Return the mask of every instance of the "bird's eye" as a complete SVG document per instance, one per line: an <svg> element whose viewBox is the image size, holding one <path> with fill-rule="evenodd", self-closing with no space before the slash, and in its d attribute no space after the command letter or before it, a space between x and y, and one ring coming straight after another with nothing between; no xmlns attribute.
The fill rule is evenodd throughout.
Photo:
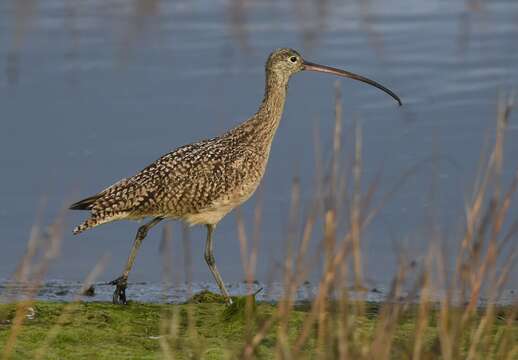
<svg viewBox="0 0 518 360"><path fill-rule="evenodd" d="M294 56L293 55L290 59L291 62L293 63L297 62L297 58Z"/></svg>

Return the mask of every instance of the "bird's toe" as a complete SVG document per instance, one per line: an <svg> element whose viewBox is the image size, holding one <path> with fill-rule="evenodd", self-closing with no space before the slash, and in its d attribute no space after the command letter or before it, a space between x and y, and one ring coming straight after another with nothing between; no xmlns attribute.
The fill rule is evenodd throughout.
<svg viewBox="0 0 518 360"><path fill-rule="evenodd" d="M112 298L113 304L120 305L126 305L127 303L126 295L127 279L124 275L110 282L109 284L112 285L116 286Z"/></svg>

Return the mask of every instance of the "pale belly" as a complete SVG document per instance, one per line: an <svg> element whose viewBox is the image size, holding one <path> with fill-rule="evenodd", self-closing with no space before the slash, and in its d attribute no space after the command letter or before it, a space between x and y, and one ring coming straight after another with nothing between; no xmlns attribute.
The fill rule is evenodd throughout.
<svg viewBox="0 0 518 360"><path fill-rule="evenodd" d="M213 202L210 206L195 213L187 213L179 218L191 226L199 224L206 224L215 225L226 215L236 207L242 204L252 196L259 184L255 183L242 188L232 193L222 197Z"/></svg>

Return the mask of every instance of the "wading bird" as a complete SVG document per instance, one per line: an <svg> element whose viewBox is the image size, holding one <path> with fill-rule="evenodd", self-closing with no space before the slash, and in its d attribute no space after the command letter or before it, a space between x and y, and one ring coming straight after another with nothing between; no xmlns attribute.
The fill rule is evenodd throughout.
<svg viewBox="0 0 518 360"><path fill-rule="evenodd" d="M361 81L381 89L392 97L401 105L401 101L395 93L374 81L350 72L305 61L298 52L292 49L284 48L271 52L266 63L266 81L264 98L256 114L241 124L220 136L183 146L165 155L132 177L121 180L97 194L70 205L72 210L89 210L92 216L74 229L75 235L93 227L116 220L152 218L149 222L139 227L125 268L121 276L109 283L116 286L113 296L114 304L126 304L126 291L128 277L140 245L150 229L165 219L179 219L190 225L203 224L207 229L205 259L219 288L230 305L232 301L216 266L213 250L213 233L216 226L225 215L248 199L257 188L265 171L273 138L282 116L290 76L302 71L314 71L328 73Z"/></svg>

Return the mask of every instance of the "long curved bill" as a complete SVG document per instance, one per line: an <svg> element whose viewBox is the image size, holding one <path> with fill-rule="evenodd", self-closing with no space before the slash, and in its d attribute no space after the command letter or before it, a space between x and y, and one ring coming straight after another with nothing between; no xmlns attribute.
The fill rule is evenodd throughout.
<svg viewBox="0 0 518 360"><path fill-rule="evenodd" d="M359 75L350 72L335 68L310 62L304 61L304 70L311 71L327 73L349 78L363 82L373 86L383 91L389 95L397 101L400 106L402 105L400 98L392 91L384 86L374 81Z"/></svg>

